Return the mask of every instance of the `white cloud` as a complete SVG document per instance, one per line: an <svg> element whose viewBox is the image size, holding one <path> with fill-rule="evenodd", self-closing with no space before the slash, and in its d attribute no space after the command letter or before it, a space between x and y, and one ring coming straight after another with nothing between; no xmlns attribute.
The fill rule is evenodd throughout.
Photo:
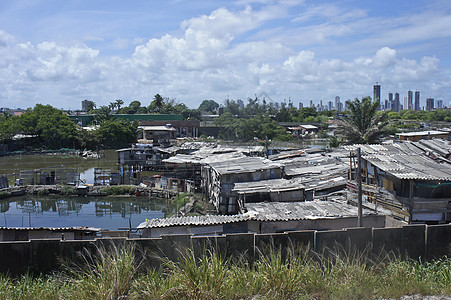
<svg viewBox="0 0 451 300"><path fill-rule="evenodd" d="M181 25L182 31L146 40L139 38L118 38L113 42L119 49L136 43L135 53L128 57L103 57L100 51L79 42L64 44L51 41L37 43L19 42L5 31L0 31L0 99L4 106L32 106L37 102L49 103L57 107L79 108L79 102L86 98L96 101L99 106L119 98L127 102L138 99L147 104L156 92L181 101L194 108L204 99L214 99L220 102L227 97L244 99L264 91L277 101L290 97L294 100L331 100L337 94L344 99L369 95L375 81L381 82L383 90L418 89L444 95L451 90L451 78L449 72L444 72L439 57L432 55L422 55L418 58L406 57L389 43L371 47L356 58L344 59L341 52L359 52L355 46L359 42L341 43L338 48L330 41L341 36L347 37L356 31L356 26L341 8L333 7L323 10L313 7L303 16L302 11L290 12L303 22L318 15L328 17L342 13L329 23L321 22L315 25L299 26L292 29L281 23L279 18L287 13L286 6L276 7L272 1L269 6L263 6L257 10L248 6L239 11L220 7L209 14L186 20ZM382 34L366 38L366 42L378 40ZM317 50L309 45L320 45ZM362 17L365 12L356 10ZM436 33L436 38L445 33Z"/></svg>

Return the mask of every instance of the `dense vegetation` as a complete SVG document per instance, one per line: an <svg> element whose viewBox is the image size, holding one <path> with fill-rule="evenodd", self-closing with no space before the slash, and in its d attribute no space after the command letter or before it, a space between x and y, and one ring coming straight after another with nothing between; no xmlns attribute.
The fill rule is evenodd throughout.
<svg viewBox="0 0 451 300"><path fill-rule="evenodd" d="M272 140L289 141L294 138L277 122L288 122L318 124L327 129L325 122L331 119L338 119L342 126L343 142L375 142L381 134L397 132L401 129L420 130L423 122L451 122L451 109L436 110L431 112L406 110L395 112L383 112L375 111L375 103L367 97L361 100L347 101L348 111L338 113L334 110L328 111L318 111L313 107L297 109L291 102L282 104L277 108L272 104L267 104L265 100L249 98L246 104L239 100L225 100L222 106L213 100L204 100L197 109L189 109L185 104L177 102L173 99L156 94L148 106L143 106L139 100L132 101L127 107L120 98L106 106L96 107L95 103L90 103L90 113L95 114L95 123L100 127L90 131L80 129L61 111L49 105L38 104L20 116L0 114L0 144L6 144L11 151L21 150L73 148L90 149L125 147L136 140L138 124L112 118L114 114L182 114L186 120L193 119L201 119L201 114L223 114L214 121L220 128L220 138L237 141L262 140ZM27 139L12 140L16 134L26 135ZM338 144L338 139L333 139Z"/></svg>
<svg viewBox="0 0 451 300"><path fill-rule="evenodd" d="M7 299L359 299L398 298L404 295L449 295L451 291L451 260L447 257L429 262L422 262L385 257L374 261L364 254L355 252L328 257L311 254L303 249L288 249L287 253L269 249L264 253L258 253L259 257L253 264L243 257L228 260L220 257L215 251L206 251L197 259L191 251L186 252L178 262L161 259L161 268L147 268L145 259L151 257L130 245L121 247L99 248L97 255L87 252L83 253L82 265L67 263L61 271L51 276L39 277L26 276L16 279L5 276L0 277L0 299ZM142 258L138 259L135 253L141 253Z"/></svg>
<svg viewBox="0 0 451 300"><path fill-rule="evenodd" d="M119 119L115 120L111 119L111 114L100 115L98 120L99 128L90 131L81 129L65 114L61 111L49 105L45 105L37 104L34 108L30 108L20 116L0 115L0 142L10 146L10 150L23 149L33 150L40 149L79 148L85 149L112 148L124 147L136 141L138 123L132 123ZM14 141L13 138L16 134L21 134L27 138Z"/></svg>
<svg viewBox="0 0 451 300"><path fill-rule="evenodd" d="M360 101L358 98L353 101L347 101L347 105L349 108L349 114L343 116L338 119L338 133L342 135L345 141L350 144L359 143L374 143L378 141L379 137L385 133L385 128L388 124L387 113L378 111L379 102L377 101L372 102L370 97L365 97Z"/></svg>

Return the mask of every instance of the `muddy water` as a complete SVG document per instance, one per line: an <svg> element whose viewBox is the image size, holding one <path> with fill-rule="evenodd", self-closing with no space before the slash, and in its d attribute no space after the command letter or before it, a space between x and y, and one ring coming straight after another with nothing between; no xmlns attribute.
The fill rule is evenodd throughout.
<svg viewBox="0 0 451 300"><path fill-rule="evenodd" d="M59 154L55 155L51 154L47 155L26 155L8 156L0 157L0 176L5 174L8 178L11 185L16 177L21 171L50 168L60 166L77 169L82 174L81 179L86 179L87 183L92 183L93 179L93 170L97 167L115 170L117 170L117 154L115 150L108 150L101 152L103 157L99 159L86 159L80 156L69 155L65 154Z"/></svg>
<svg viewBox="0 0 451 300"><path fill-rule="evenodd" d="M153 199L146 197L93 197L49 196L23 196L0 200L0 226L9 227L57 227L88 226L105 229L116 230L119 228L135 228L146 219L150 219L162 217L168 212L166 200L157 199Z"/></svg>

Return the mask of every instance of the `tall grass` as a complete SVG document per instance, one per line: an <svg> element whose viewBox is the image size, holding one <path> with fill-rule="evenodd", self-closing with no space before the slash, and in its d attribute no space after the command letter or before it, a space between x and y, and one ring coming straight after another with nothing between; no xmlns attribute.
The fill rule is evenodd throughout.
<svg viewBox="0 0 451 300"><path fill-rule="evenodd" d="M446 257L429 262L403 260L392 255L381 256L374 259L369 251L359 252L351 249L333 248L322 254L316 254L308 249L293 246L284 248L270 247L259 250L255 262L244 259L230 259L223 257L215 250L206 250L198 256L191 250L186 251L176 263L163 257L159 268L145 268L141 257L146 255L136 249L131 243L95 247L95 251L82 251L78 264L66 264L63 270L50 277L37 277L25 276L14 279L0 275L0 299L357 299L398 298L404 295L451 295L451 259Z"/></svg>
<svg viewBox="0 0 451 300"><path fill-rule="evenodd" d="M133 243L124 243L119 245L111 244L96 246L94 252L85 250L80 256L83 263L77 265L71 264L65 267L66 272L62 274L62 278L65 278L68 283L72 295L78 299L117 299L128 295L133 284L136 272L140 266L135 259L135 247Z"/></svg>

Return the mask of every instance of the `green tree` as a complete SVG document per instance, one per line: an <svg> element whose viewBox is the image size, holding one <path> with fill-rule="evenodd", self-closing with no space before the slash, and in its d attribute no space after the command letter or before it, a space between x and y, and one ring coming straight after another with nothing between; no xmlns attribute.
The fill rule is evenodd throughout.
<svg viewBox="0 0 451 300"><path fill-rule="evenodd" d="M215 111L219 108L219 104L213 100L205 100L199 105L198 110L202 112L209 112L211 113Z"/></svg>
<svg viewBox="0 0 451 300"><path fill-rule="evenodd" d="M124 103L124 101L120 99L117 99L115 102L115 104L118 110L119 110Z"/></svg>
<svg viewBox="0 0 451 300"><path fill-rule="evenodd" d="M224 112L228 112L235 116L239 116L243 114L242 113L240 109L240 106L237 101L227 99L227 100L224 101Z"/></svg>
<svg viewBox="0 0 451 300"><path fill-rule="evenodd" d="M5 114L0 114L0 143L4 143L12 140L13 137L21 131L19 117L17 116L11 116L10 114L4 113Z"/></svg>
<svg viewBox="0 0 451 300"><path fill-rule="evenodd" d="M164 99L160 94L156 94L154 97L154 99L151 103L148 110L151 113L162 113L162 111L164 104Z"/></svg>
<svg viewBox="0 0 451 300"><path fill-rule="evenodd" d="M104 105L93 111L93 114L95 114L95 116L94 118L97 124L100 124L105 121L108 120L112 119L112 113L111 104L108 106Z"/></svg>
<svg viewBox="0 0 451 300"><path fill-rule="evenodd" d="M131 123L126 120L122 119L110 119L102 122L97 132L99 142L103 148L113 148L117 149L119 148L128 147L132 143L136 142L137 136L137 130L138 124L136 121Z"/></svg>
<svg viewBox="0 0 451 300"><path fill-rule="evenodd" d="M87 111L90 112L96 108L96 105L94 101L89 101L88 104Z"/></svg>
<svg viewBox="0 0 451 300"><path fill-rule="evenodd" d="M43 147L44 146L51 149L57 149L63 147L72 147L76 136L76 126L73 121L59 110L49 105L44 105L38 104L32 109L28 109L20 118L23 131L25 134L38 135Z"/></svg>
<svg viewBox="0 0 451 300"><path fill-rule="evenodd" d="M349 114L338 119L338 133L344 136L345 142L350 144L355 143L373 143L377 141L380 136L384 133L384 129L388 123L385 112L377 112L379 101L372 102L370 97L364 97L361 101L357 98L353 101L349 100L346 102L349 108Z"/></svg>

